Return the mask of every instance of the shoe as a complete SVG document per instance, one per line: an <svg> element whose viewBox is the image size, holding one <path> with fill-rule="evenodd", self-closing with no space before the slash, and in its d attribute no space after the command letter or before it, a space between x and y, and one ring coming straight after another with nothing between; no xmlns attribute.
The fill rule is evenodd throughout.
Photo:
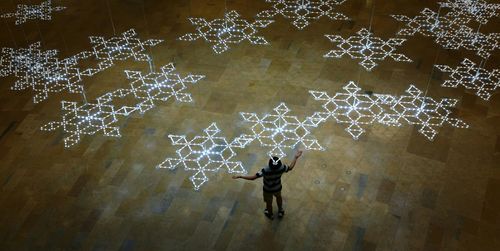
<svg viewBox="0 0 500 251"><path fill-rule="evenodd" d="M265 216L271 220L273 220L273 213L270 213L266 208L264 211Z"/></svg>
<svg viewBox="0 0 500 251"><path fill-rule="evenodd" d="M285 211L284 210L280 210L278 213L278 218L283 218L285 214Z"/></svg>

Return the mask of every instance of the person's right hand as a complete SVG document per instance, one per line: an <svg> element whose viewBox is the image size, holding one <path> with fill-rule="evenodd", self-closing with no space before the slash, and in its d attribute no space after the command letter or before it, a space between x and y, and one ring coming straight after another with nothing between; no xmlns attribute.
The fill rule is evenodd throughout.
<svg viewBox="0 0 500 251"><path fill-rule="evenodd" d="M300 156L301 158L301 156L303 152L302 150L298 150L295 155L295 157L297 160Z"/></svg>

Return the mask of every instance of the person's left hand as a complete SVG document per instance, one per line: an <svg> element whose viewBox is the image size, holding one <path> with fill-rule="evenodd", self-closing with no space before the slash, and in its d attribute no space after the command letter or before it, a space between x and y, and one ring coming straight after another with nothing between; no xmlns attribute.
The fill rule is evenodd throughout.
<svg viewBox="0 0 500 251"><path fill-rule="evenodd" d="M232 176L233 179L237 179L241 177L239 176Z"/></svg>

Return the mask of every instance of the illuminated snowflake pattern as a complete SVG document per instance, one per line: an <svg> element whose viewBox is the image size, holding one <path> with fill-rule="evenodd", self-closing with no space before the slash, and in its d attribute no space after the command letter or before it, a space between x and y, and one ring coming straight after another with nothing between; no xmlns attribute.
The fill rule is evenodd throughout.
<svg viewBox="0 0 500 251"><path fill-rule="evenodd" d="M230 142L224 137L217 136L221 131L214 122L209 127L203 130L204 135L200 136L196 136L189 141L185 135L168 135L174 146L181 146L176 152L178 158L168 158L157 167L160 168L176 169L178 166L182 167L187 171L192 171L196 172L190 178L195 190L199 190L201 186L209 180L207 176L208 172L218 173L222 167L227 169L228 173L246 174L246 171L241 162L231 160L237 155L233 148L244 148L251 140L239 137Z"/></svg>
<svg viewBox="0 0 500 251"><path fill-rule="evenodd" d="M396 126L400 126L405 123L411 125L418 126L419 132L432 141L438 132L437 128L441 127L446 123L457 128L468 128L468 125L460 119L450 117L452 112L450 109L456 106L459 100L445 98L438 102L432 98L427 96L420 90L412 85L406 90L407 95L398 96L393 99L387 99L387 104L390 105L390 109L383 117L380 122L387 125Z"/></svg>
<svg viewBox="0 0 500 251"><path fill-rule="evenodd" d="M58 50L51 50L43 51L40 49L41 43L37 42L26 48L12 49L14 48L2 48L2 54L0 58L0 76L4 77L9 76L15 76L17 79L11 89L18 90L32 89L35 94L33 98L33 103L38 103L48 98L50 93L58 93L67 89L70 93L81 93L83 86L77 84L82 81L82 76L88 76L87 72L82 72L78 66L78 61L91 55L89 52L83 52L68 58L61 60L57 58Z"/></svg>
<svg viewBox="0 0 500 251"><path fill-rule="evenodd" d="M246 40L253 44L264 45L268 43L264 37L256 35L258 28L264 28L274 21L270 20L257 20L251 23L244 19L241 19L239 14L234 10L225 14L224 19L215 19L209 22L202 18L189 18L190 22L197 27L195 33L189 33L182 36L178 39L186 41L193 41L202 38L207 42L214 43L213 50L217 53L221 53L227 51L229 48L229 44L237 44Z"/></svg>
<svg viewBox="0 0 500 251"><path fill-rule="evenodd" d="M439 2L440 6L443 7L449 8L452 10L446 14L449 16L456 17L465 17L473 19L482 24L487 24L490 18L498 16L498 12L500 9L500 4L490 4L485 1L481 0L447 0L443 2Z"/></svg>
<svg viewBox="0 0 500 251"><path fill-rule="evenodd" d="M436 39L436 42L440 44L447 49L452 49L456 50L462 48L467 49L465 50L475 51L477 55L483 58L487 58L491 55L493 50L500 48L499 37L500 39L500 33L491 33L487 35L473 30L474 29L464 25L459 28L461 29L451 31L440 37Z"/></svg>
<svg viewBox="0 0 500 251"><path fill-rule="evenodd" d="M377 65L376 61L381 61L389 57L396 61L405 62L411 62L413 61L403 54L395 53L397 46L401 46L407 39L397 38L391 38L385 41L380 38L376 37L375 38L371 32L364 28L357 32L358 35L352 36L346 39L338 35L325 35L331 42L338 43L337 47L340 50L332 50L323 56L329 58L340 58L346 54L355 59L363 59L359 64L369 71L370 71Z"/></svg>
<svg viewBox="0 0 500 251"><path fill-rule="evenodd" d="M500 47L498 40L500 38L500 34L496 33L492 33L487 35L475 31L471 28L465 25L471 20L467 18L443 16L439 16L439 14L429 9L424 9L420 14L413 18L401 15L391 15L397 20L406 23L406 27L402 29L398 32L398 35L412 36L418 33L435 39L437 43L447 49L458 49L462 48L476 52L481 57L486 58L490 56L492 51Z"/></svg>
<svg viewBox="0 0 500 251"><path fill-rule="evenodd" d="M145 46L153 46L162 41L152 39L142 42L136 37L137 35L133 29L123 33L120 37L113 37L107 40L101 37L90 37L91 42L94 44L92 52L84 51L70 57L63 59L57 59L58 50L52 50L42 51L40 42L35 43L26 48L2 48L2 53L0 59L0 76L4 77L9 76L15 76L17 79L11 89L19 91L30 88L34 93L33 102L38 103L48 98L50 93L58 93L64 91L71 93L82 93L84 87L80 84L84 77L92 76L114 65L115 61L121 60L125 60L132 57L136 60L143 61L152 59L146 54L142 54L145 50ZM80 69L80 61L91 58L98 62L97 67L90 67L86 69Z"/></svg>
<svg viewBox="0 0 500 251"><path fill-rule="evenodd" d="M445 122L455 127L462 128L469 127L460 119L450 118L451 112L450 108L454 107L458 101L454 99L443 99L439 102L422 94L424 93L411 84L407 91L407 95L397 96L385 94L372 94L374 95L360 93L361 89L353 82L351 82L343 87L344 92L337 93L332 97L325 92L317 91L310 91L315 100L323 102L323 111L316 112L308 118L310 124L317 126L331 118L340 124L349 124L346 130L354 139L358 139L365 131L362 125L369 125L377 123L392 126L402 126L405 122L406 124L419 126L419 132L425 136L432 141L438 132L436 128L444 126Z"/></svg>
<svg viewBox="0 0 500 251"><path fill-rule="evenodd" d="M173 98L181 102L192 102L191 95L183 92L187 89L186 83L195 84L205 76L189 74L186 78L174 73L175 68L172 63L162 67L160 72L152 72L145 75L137 71L125 71L127 78L133 80L128 89L119 89L105 94L97 98L95 102L80 104L73 102L62 101L62 111L63 115L61 121L52 121L40 128L45 131L54 131L61 128L65 134L70 134L64 138L65 147L70 147L80 142L83 135L93 135L101 131L107 136L116 137L121 137L118 125L116 125L120 118L128 116L136 111L143 113L156 106L156 101L166 101ZM131 98L136 101L132 104L118 107L112 102L127 101Z"/></svg>
<svg viewBox="0 0 500 251"><path fill-rule="evenodd" d="M57 12L66 9L66 7L60 6L53 7L51 0L47 0L38 5L29 5L21 4L17 5L17 9L16 12L3 14L0 17L5 18L10 18L15 17L16 19L15 24L18 25L22 24L30 20L52 20L52 12Z"/></svg>
<svg viewBox="0 0 500 251"><path fill-rule="evenodd" d="M362 126L376 123L385 115L385 108L381 105L388 102L388 97L381 95L376 96L363 93L360 93L361 89L352 80L349 84L343 87L344 92L340 92L331 97L326 92L318 91L310 91L310 93L314 98L314 100L324 102L322 106L324 111L314 113L310 118L313 123L317 125L331 118L340 124L346 124L350 125L345 130L356 140L366 131Z"/></svg>
<svg viewBox="0 0 500 251"><path fill-rule="evenodd" d="M429 9L425 8L420 14L412 18L402 15L390 15L398 21L406 23L405 27L399 31L398 31L397 35L408 36L413 36L417 33L427 37L438 38L445 35L451 31L455 31L459 30L461 25L467 24L470 20L467 18L451 18L446 16L438 15L440 14Z"/></svg>
<svg viewBox="0 0 500 251"><path fill-rule="evenodd" d="M132 58L136 61L150 61L152 60L150 56L144 53L146 51L146 47L153 47L164 41L157 39L149 39L145 41L142 41L137 37L138 35L134 29L130 29L119 36L112 37L108 39L100 36L90 36L90 41L93 46L93 54L96 60L100 61L97 68L91 68L87 69L91 75L104 70L114 65L115 61L123 61Z"/></svg>
<svg viewBox="0 0 500 251"><path fill-rule="evenodd" d="M252 133L251 135L242 135L243 138L251 139L253 141L257 139L262 146L273 148L267 153L271 156L275 156L281 158L286 156L284 149L286 148L293 149L301 143L306 149L313 150L325 150L319 144L315 137L311 134L310 129L316 127L309 118L301 121L295 116L287 115L290 111L288 107L283 103L282 103L274 109L274 114L266 114L261 118L255 113L240 113L245 122L249 122L255 124L251 127Z"/></svg>
<svg viewBox="0 0 500 251"><path fill-rule="evenodd" d="M256 16L263 18L273 18L277 15L281 15L285 18L293 20L293 24L297 29L302 29L308 26L312 20L316 20L326 16L332 20L349 20L344 14L338 13L333 11L335 6L342 4L346 0L265 0L269 3L273 3L272 9L261 12Z"/></svg>
<svg viewBox="0 0 500 251"><path fill-rule="evenodd" d="M466 58L462 61L461 65L455 68L445 65L436 65L437 68L443 72L450 74L450 79L445 81L442 86L447 87L457 88L458 86L462 86L468 89L476 91L476 95L480 97L485 100L489 100L495 90L500 87L500 71L496 69L489 71L483 68L478 67L475 63L470 60Z"/></svg>

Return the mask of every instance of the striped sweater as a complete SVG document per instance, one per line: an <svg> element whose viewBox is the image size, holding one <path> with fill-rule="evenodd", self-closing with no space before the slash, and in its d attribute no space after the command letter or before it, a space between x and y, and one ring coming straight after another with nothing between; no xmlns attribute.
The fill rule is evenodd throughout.
<svg viewBox="0 0 500 251"><path fill-rule="evenodd" d="M267 166L260 171L255 175L258 177L263 177L263 189L265 192L274 193L278 192L282 190L281 179L282 174L289 171L289 169L287 165L282 165L276 168Z"/></svg>

